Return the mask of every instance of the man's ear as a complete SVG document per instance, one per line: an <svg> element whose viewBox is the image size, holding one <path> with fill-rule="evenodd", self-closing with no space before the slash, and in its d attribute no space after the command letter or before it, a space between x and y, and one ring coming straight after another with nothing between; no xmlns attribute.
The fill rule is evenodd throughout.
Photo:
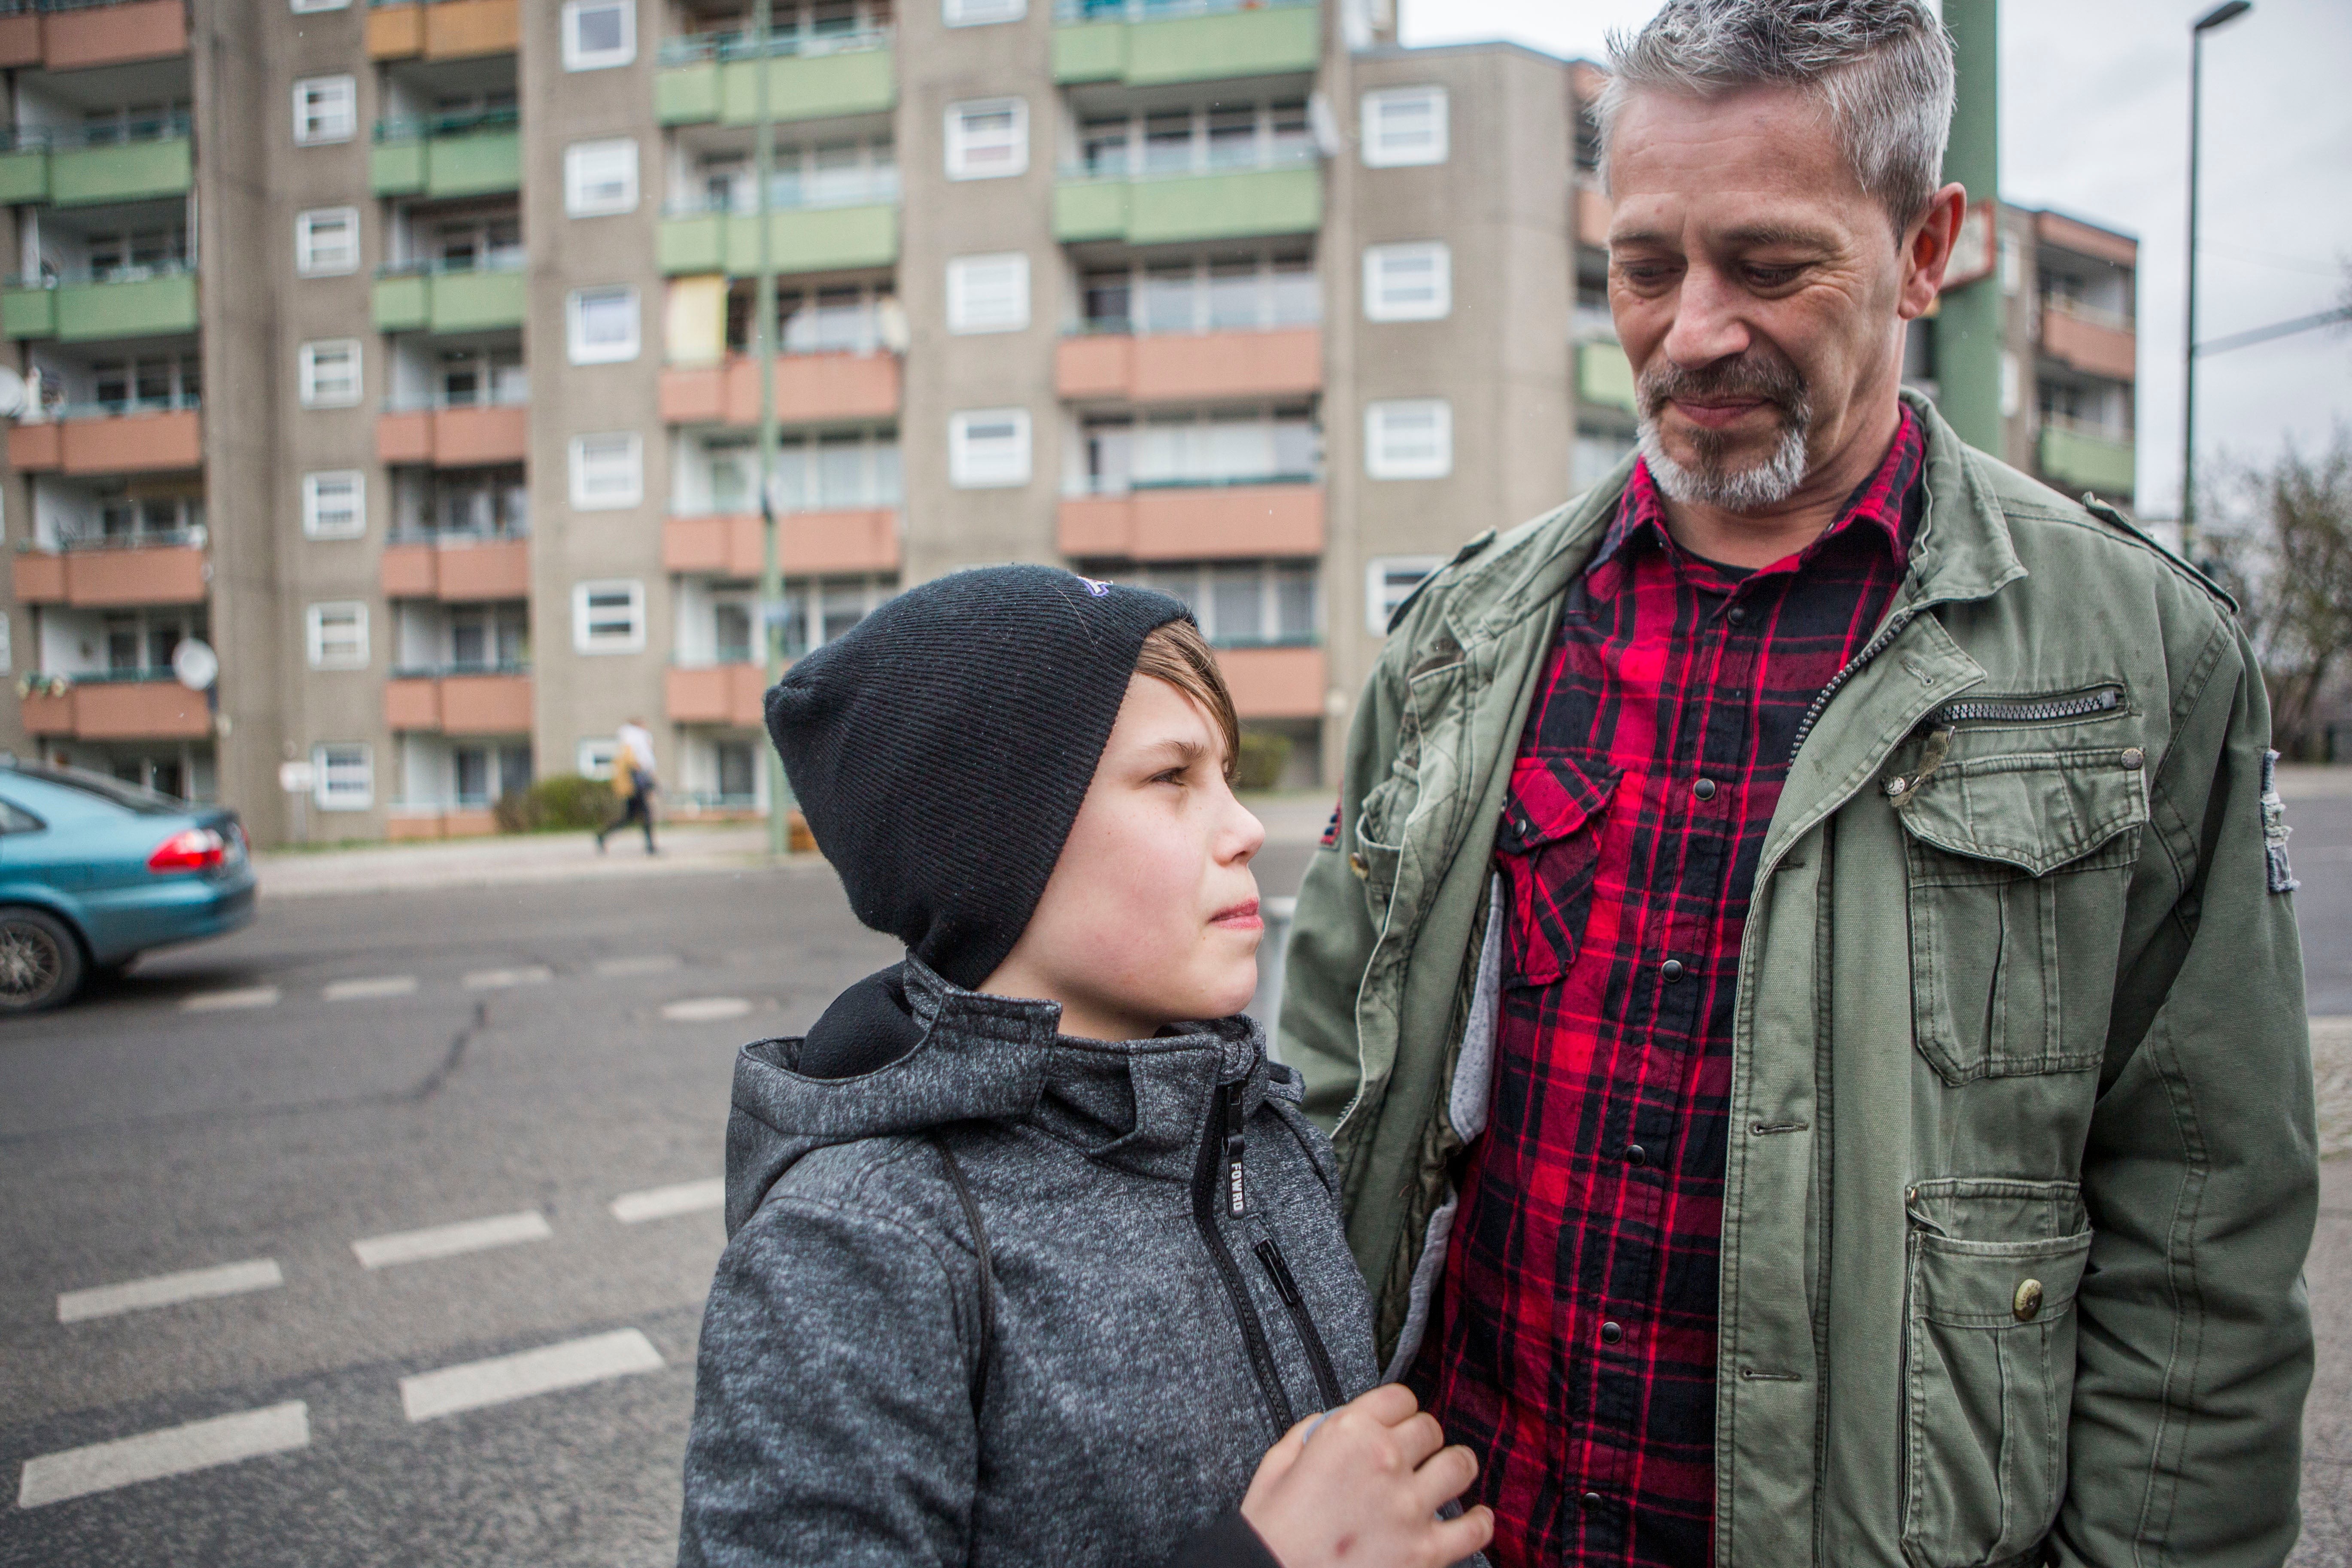
<svg viewBox="0 0 2352 1568"><path fill-rule="evenodd" d="M1916 319L1928 310L1941 289L1967 210L1967 194L1964 186L1955 182L1939 189L1932 198L1926 212L1906 231L1901 247L1903 273L1898 312L1903 321Z"/></svg>

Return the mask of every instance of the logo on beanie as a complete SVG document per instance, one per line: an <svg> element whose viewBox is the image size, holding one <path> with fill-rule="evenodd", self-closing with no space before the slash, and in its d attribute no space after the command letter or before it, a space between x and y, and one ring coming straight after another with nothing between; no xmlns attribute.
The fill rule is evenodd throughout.
<svg viewBox="0 0 2352 1568"><path fill-rule="evenodd" d="M1081 576L1077 579L1085 584L1090 595L1097 597L1107 596L1110 591L1110 585L1107 583Z"/></svg>

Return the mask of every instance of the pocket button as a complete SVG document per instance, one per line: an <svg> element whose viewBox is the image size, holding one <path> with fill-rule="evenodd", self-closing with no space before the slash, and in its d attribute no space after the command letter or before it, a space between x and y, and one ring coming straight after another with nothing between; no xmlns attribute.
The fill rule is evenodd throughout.
<svg viewBox="0 0 2352 1568"><path fill-rule="evenodd" d="M2012 1311L2015 1318L2021 1322L2031 1321L2038 1316L2043 1302L2043 1287L2038 1279L2027 1279L2018 1286L2012 1300Z"/></svg>
<svg viewBox="0 0 2352 1568"><path fill-rule="evenodd" d="M2144 766L2145 757L2143 749L2134 747L2125 750L2120 756L2121 766L2126 771L2138 771Z"/></svg>

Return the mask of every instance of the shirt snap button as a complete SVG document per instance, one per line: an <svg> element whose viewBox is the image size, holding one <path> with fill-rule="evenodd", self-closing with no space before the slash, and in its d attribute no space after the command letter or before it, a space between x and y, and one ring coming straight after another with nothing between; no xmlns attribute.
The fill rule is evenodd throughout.
<svg viewBox="0 0 2352 1568"><path fill-rule="evenodd" d="M1624 1152L1624 1156L1628 1163L1635 1166L1641 1166L1645 1163L1646 1152L1643 1146L1637 1143L1629 1145Z"/></svg>
<svg viewBox="0 0 2352 1568"><path fill-rule="evenodd" d="M1712 779L1701 778L1693 785L1693 793L1697 799L1704 802L1713 799L1717 792L1716 783Z"/></svg>
<svg viewBox="0 0 2352 1568"><path fill-rule="evenodd" d="M2043 1303L2044 1289L2038 1279L2027 1279L2017 1287L2012 1302L2013 1314L2019 1321L2031 1321L2038 1316Z"/></svg>
<svg viewBox="0 0 2352 1568"><path fill-rule="evenodd" d="M1601 1340L1605 1343L1613 1345L1618 1343L1623 1339L1623 1331L1621 1325L1613 1321L1609 1321L1602 1324L1600 1331Z"/></svg>
<svg viewBox="0 0 2352 1568"><path fill-rule="evenodd" d="M1597 1509L1601 1506L1603 1500L1600 1493L1588 1491L1582 1495L1580 1500L1582 1507L1588 1510Z"/></svg>
<svg viewBox="0 0 2352 1568"><path fill-rule="evenodd" d="M1669 959L1661 965L1661 972L1666 983L1671 984L1679 981L1685 973L1685 967L1680 961Z"/></svg>

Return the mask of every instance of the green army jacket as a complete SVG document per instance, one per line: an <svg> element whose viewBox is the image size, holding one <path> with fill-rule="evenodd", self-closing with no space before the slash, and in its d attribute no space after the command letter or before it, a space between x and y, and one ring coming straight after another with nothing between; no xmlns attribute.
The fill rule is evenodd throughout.
<svg viewBox="0 0 2352 1568"><path fill-rule="evenodd" d="M2300 1411L2313 1361L2302 1270L2316 1205L2315 1114L2301 963L2261 676L2226 600L2108 510L2094 514L1965 446L1926 402L1913 401L1928 426L1927 509L1906 578L1866 651L1832 685L1793 760L1761 857L1740 962L1720 1278L1716 1540L1719 1565L2278 1564L2296 1538ZM1287 955L1279 1053L1307 1078L1309 1110L1335 1130L1351 1247L1378 1300L1381 1352L1394 1372L1417 1342L1454 1211L1456 1158L1486 1123L1496 982L1487 938L1494 835L1512 761L1566 589L1605 530L1623 473L1569 507L1467 548L1400 613L1350 729L1337 844L1307 874Z"/></svg>

